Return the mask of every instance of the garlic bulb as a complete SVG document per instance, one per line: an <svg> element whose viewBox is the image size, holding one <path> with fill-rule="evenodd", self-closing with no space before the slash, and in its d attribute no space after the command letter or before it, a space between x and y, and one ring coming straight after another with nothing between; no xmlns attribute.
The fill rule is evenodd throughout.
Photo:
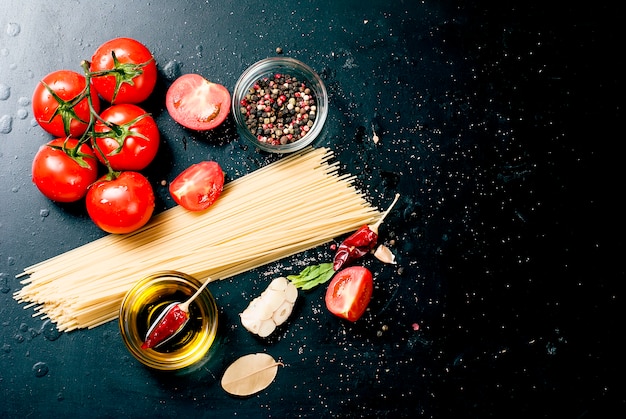
<svg viewBox="0 0 626 419"><path fill-rule="evenodd" d="M266 290L262 292L260 296L253 299L245 310L239 315L243 326L249 331L261 337L267 337L280 325L284 323L290 315L298 295L297 289L290 281L283 277L277 277L268 286Z"/></svg>

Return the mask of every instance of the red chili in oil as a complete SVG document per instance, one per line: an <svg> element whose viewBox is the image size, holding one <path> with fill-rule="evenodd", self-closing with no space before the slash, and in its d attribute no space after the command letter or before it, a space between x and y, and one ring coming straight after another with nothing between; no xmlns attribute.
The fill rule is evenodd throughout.
<svg viewBox="0 0 626 419"><path fill-rule="evenodd" d="M149 349L156 346L176 333L180 328L189 319L189 313L181 309L180 305L176 304L169 309L162 318L155 326L141 347L143 349Z"/></svg>

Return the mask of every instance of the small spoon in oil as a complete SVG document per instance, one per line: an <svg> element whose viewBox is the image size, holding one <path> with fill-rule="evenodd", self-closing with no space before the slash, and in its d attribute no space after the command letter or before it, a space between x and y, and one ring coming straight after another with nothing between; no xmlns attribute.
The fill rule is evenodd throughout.
<svg viewBox="0 0 626 419"><path fill-rule="evenodd" d="M168 305L155 320L147 331L145 340L141 347L143 349L147 349L154 348L161 345L175 337L185 326L189 320L189 306L204 290L211 280L208 277L203 284L198 289L190 298L183 302L174 302Z"/></svg>

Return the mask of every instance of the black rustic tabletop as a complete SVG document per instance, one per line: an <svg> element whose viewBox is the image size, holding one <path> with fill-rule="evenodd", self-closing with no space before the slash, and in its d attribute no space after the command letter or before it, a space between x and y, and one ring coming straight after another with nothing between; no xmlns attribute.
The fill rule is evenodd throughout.
<svg viewBox="0 0 626 419"><path fill-rule="evenodd" d="M360 417L544 417L587 418L625 411L624 357L617 343L622 331L624 266L617 263L623 250L622 178L617 157L625 134L614 129L624 116L617 99L621 81L619 25L623 22L617 11L597 3L546 7L544 2L491 2L342 0L338 1L212 1L116 0L65 2L1 0L0 29L0 417L8 417ZM51 138L34 121L31 96L38 81L53 70L79 68L102 42L118 37L132 37L145 44L153 53L159 71L156 89L143 106L155 117L162 136L158 158L143 171L155 189L157 213L175 206L165 184L184 168L202 160L217 160L230 182L284 157L256 150L237 135L232 118L208 135L188 130L173 122L165 107L165 91L180 74L197 73L232 90L241 73L253 63L271 56L293 57L311 66L329 89L329 113L324 132L312 145L332 149L343 173L351 173L371 204L384 209L398 192L400 199L381 229L381 238L397 256L397 265L383 264L373 257L362 261L374 274L375 289L367 313L354 324L330 315L324 303L325 285L301 294L300 301L285 327L272 340L257 339L241 326L237 314L266 286L268 279L333 254L328 244L209 285L220 309L220 327L212 358L202 369L185 374L157 373L140 364L124 347L116 321L63 334L15 300L24 268L105 236L90 220L82 204L57 204L45 198L31 182L31 164L37 149ZM284 364L269 387L250 397L232 397L218 383L227 366L242 354L266 352Z"/></svg>

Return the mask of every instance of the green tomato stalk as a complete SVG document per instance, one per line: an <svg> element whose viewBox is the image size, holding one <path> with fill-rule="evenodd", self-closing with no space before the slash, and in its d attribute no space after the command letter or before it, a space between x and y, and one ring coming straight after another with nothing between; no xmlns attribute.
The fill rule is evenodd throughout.
<svg viewBox="0 0 626 419"><path fill-rule="evenodd" d="M103 158L104 163L107 168L106 180L111 180L116 179L121 172L113 170L105 153L101 149L95 140L97 134L95 131L95 125L96 121L100 121L112 130L117 136L122 134L120 129L116 124L112 124L102 119L96 111L93 105L91 79L93 76L89 69L89 62L84 59L81 63L86 79L85 95L87 98L90 111L90 119L88 123L88 128L79 141L78 147L82 144L91 141L93 149Z"/></svg>

